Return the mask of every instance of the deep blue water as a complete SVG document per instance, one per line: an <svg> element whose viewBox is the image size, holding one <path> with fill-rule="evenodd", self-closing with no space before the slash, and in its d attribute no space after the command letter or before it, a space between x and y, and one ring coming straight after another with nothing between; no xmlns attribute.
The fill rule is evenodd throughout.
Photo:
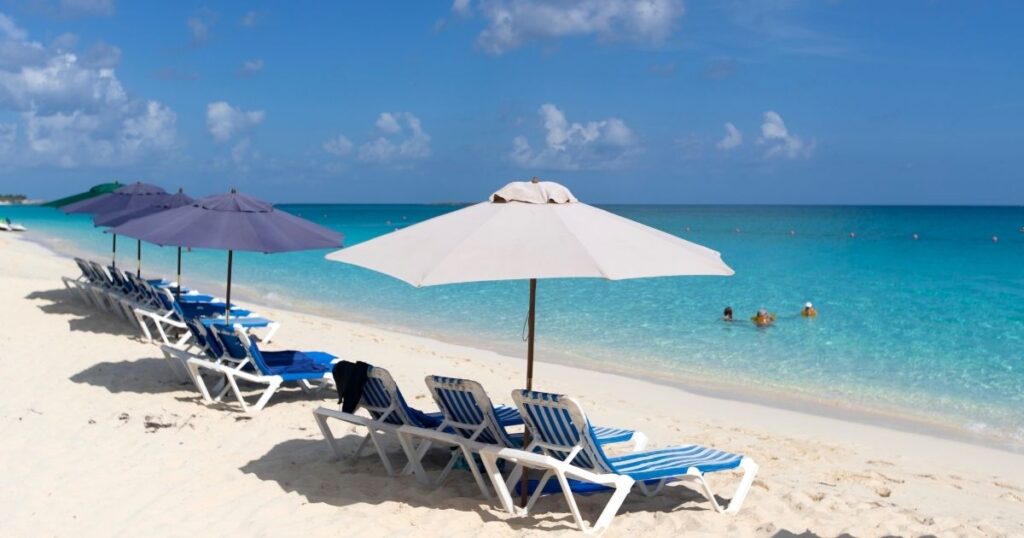
<svg viewBox="0 0 1024 538"><path fill-rule="evenodd" d="M606 206L611 211L719 250L737 275L729 277L668 278L613 282L594 280L541 280L538 302L538 356L694 381L702 379L828 401L851 407L899 413L1024 444L1024 232L1024 208L878 207ZM254 298L467 342L521 355L527 292L526 282L481 283L417 289L388 277L323 259L324 251L277 255L237 254L235 281ZM289 205L282 208L343 232L349 245L451 210L456 206L372 205ZM93 228L88 219L41 208L0 208L0 213L54 238L57 249L109 255L110 237ZM192 252L185 255L186 278L210 283L223 281L225 254L218 252ZM173 249L144 246L144 267L151 273L172 273ZM778 323L766 330L744 321L760 306L779 313ZM821 314L816 320L801 319L797 314L804 301L813 301ZM122 264L134 266L134 242L121 240ZM718 319L724 306L733 306L741 322L726 324Z"/></svg>

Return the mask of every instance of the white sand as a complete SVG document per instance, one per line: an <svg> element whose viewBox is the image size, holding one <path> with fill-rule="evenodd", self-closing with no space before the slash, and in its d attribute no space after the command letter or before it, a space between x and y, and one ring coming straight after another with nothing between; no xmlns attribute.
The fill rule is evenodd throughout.
<svg viewBox="0 0 1024 538"><path fill-rule="evenodd" d="M0 409L0 536L149 534L162 535L430 535L477 536L570 533L572 521L559 497L542 500L534 517L511 519L479 497L470 477L459 472L440 490L423 490L411 476L388 478L376 458L332 462L310 413L320 403L296 393L276 396L265 411L250 418L236 410L203 406L192 388L173 380L157 347L138 340L134 328L78 303L62 286L58 277L78 273L72 262L10 234L0 234L0 371L3 381ZM648 535L751 536L803 534L1004 536L1024 534L1024 456L979 446L757 405L705 397L657 384L540 362L536 375L539 389L568 393L580 399L596 423L636 427L648 434L654 447L690 441L746 454L761 463L761 472L739 516L716 515L697 494L682 485L657 498L630 495L606 536ZM458 375L480 380L496 401L509 402L507 394L521 383L523 360L356 324L266 308L258 310L284 323L273 347L322 350L389 368L414 405L433 408L422 381L426 374ZM720 472L713 482L721 496L729 496L736 476ZM592 516L603 498L599 495L583 504ZM356 436L348 436L344 446L354 447Z"/></svg>

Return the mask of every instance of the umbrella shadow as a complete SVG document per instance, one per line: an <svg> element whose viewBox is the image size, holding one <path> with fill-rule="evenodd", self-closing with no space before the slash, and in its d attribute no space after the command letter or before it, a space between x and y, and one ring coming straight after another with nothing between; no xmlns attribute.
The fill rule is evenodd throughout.
<svg viewBox="0 0 1024 538"><path fill-rule="evenodd" d="M79 331L127 336L138 338L140 334L136 327L129 325L123 320L108 312L99 310L94 306L84 303L76 291L66 288L58 288L49 290L33 292L27 295L25 299L47 301L47 303L38 305L39 309L46 314L54 314L70 316L75 316L68 320L68 326L73 331Z"/></svg>
<svg viewBox="0 0 1024 538"><path fill-rule="evenodd" d="M145 394L162 394L181 391L192 387L190 382L176 379L166 359L160 358L143 358L129 361L109 362L97 363L71 376L70 380L76 383L92 385L103 388L114 394L126 392Z"/></svg>
<svg viewBox="0 0 1024 538"><path fill-rule="evenodd" d="M454 509L477 514L482 523L501 521L514 530L549 531L576 530L575 522L562 495L551 495L541 498L528 516L512 518L503 512L495 503L484 499L467 471L456 472L437 490L420 485L412 475L389 476L374 451L368 447L361 458L351 458L363 436L350 434L336 440L344 457L335 459L323 439L293 439L275 445L270 451L240 468L242 472L253 475L262 480L275 482L285 491L302 495L311 503L321 503L341 507L362 503L373 504L392 502L434 509ZM656 497L645 497L635 492L626 499L618 513L670 513L676 511L713 512L701 493L684 487L669 487ZM589 522L594 522L609 499L609 492L576 497L582 515ZM447 463L447 454L439 449L430 452L424 462L429 472L434 473ZM405 465L405 460L397 441L390 440L389 452L397 469Z"/></svg>

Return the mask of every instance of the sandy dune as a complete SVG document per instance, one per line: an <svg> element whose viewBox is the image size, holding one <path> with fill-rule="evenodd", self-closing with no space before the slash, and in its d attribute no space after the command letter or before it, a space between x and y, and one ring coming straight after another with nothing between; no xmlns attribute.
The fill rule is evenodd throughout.
<svg viewBox="0 0 1024 538"><path fill-rule="evenodd" d="M411 476L388 478L376 458L332 462L310 413L319 404L298 392L277 396L263 413L251 417L226 406L201 405L193 388L174 379L156 346L139 341L133 328L82 304L63 288L58 277L78 273L72 262L27 241L0 234L0 361L4 382L0 403L0 506L0 536L137 535L183 536L196 534L338 536L421 535L486 536L571 534L572 520L559 498L542 500L536 516L513 520L480 498L470 477L460 473L437 491L422 489ZM541 362L537 370L538 389L570 393L581 400L596 423L634 427L648 433L654 447L691 441L749 455L761 463L761 472L742 512L736 516L716 515L694 491L678 486L659 498L629 497L607 535L703 536L880 535L1024 536L1024 456L974 445L763 406L711 398L652 383ZM469 376L482 382L495 400L504 402L520 382L523 360L366 326L266 308L258 310L284 323L273 348L322 349L389 368L414 404L432 408L422 378L429 373ZM727 497L736 475L714 476L718 492ZM592 515L603 499L585 501ZM350 448L358 441L354 433L343 441Z"/></svg>

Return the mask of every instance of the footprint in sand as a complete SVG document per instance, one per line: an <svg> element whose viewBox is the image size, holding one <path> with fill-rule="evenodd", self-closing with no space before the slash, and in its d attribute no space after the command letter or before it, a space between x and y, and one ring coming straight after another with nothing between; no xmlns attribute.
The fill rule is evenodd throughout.
<svg viewBox="0 0 1024 538"><path fill-rule="evenodd" d="M1011 492L1007 492L999 496L999 499L1012 502L1019 503L1024 503L1024 497Z"/></svg>

